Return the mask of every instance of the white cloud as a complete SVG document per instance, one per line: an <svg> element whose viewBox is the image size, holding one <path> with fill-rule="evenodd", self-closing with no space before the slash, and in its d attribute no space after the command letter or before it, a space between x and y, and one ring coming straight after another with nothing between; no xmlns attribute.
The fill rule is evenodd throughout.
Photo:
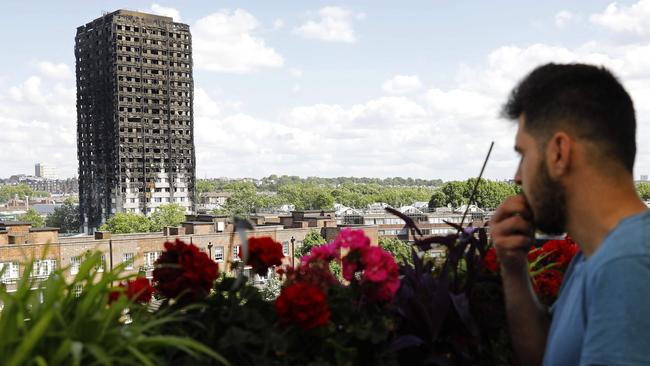
<svg viewBox="0 0 650 366"><path fill-rule="evenodd" d="M612 3L608 5L604 12L591 15L590 20L594 23L614 31L639 36L646 36L650 35L650 0L641 0L636 3L629 6L620 6L616 3Z"/></svg>
<svg viewBox="0 0 650 366"><path fill-rule="evenodd" d="M181 17L180 13L177 9L169 7L165 7L159 4L155 3L153 3L150 8L151 12L155 14L165 16L172 17L175 22L179 22L181 21Z"/></svg>
<svg viewBox="0 0 650 366"><path fill-rule="evenodd" d="M277 18L279 19L274 20L273 24L273 28L276 30L281 29L284 27L284 23L283 19Z"/></svg>
<svg viewBox="0 0 650 366"><path fill-rule="evenodd" d="M293 31L305 38L322 40L332 42L354 43L357 39L352 23L353 18L361 19L365 18L365 14L361 13L355 15L350 11L340 7L332 6L320 8L317 18L308 20Z"/></svg>
<svg viewBox="0 0 650 366"><path fill-rule="evenodd" d="M69 66L63 63L54 63L46 61L40 61L36 65L40 73L44 76L51 79L64 80L73 79L74 76Z"/></svg>
<svg viewBox="0 0 650 366"><path fill-rule="evenodd" d="M72 176L77 174L75 89L71 82L54 80L50 77L44 78L40 76L32 75L17 85L10 86L0 92L0 144L3 152L12 152L11 159L3 159L3 172L6 176L13 174L33 174L33 167L36 162L45 162L56 166L61 176ZM40 71L44 65L56 65L48 62L44 62L36 65Z"/></svg>
<svg viewBox="0 0 650 366"><path fill-rule="evenodd" d="M283 66L284 58L272 48L266 45L265 41L253 34L260 24L253 15L242 9L233 10L222 10L200 19L193 25L193 44L195 64L197 68L212 71L231 73L249 73L257 71L263 68L275 68Z"/></svg>
<svg viewBox="0 0 650 366"><path fill-rule="evenodd" d="M303 70L299 68L290 68L288 71L291 76L296 77L302 77L303 73Z"/></svg>
<svg viewBox="0 0 650 366"><path fill-rule="evenodd" d="M571 12L566 10L562 10L555 15L555 23L558 28L562 28L565 26L575 18L574 14Z"/></svg>
<svg viewBox="0 0 650 366"><path fill-rule="evenodd" d="M385 92L393 94L404 94L412 92L419 90L422 86L421 82L418 75L397 75L392 78L388 80L383 83L382 88Z"/></svg>
<svg viewBox="0 0 650 366"><path fill-rule="evenodd" d="M614 46L591 42L576 48L568 48L536 43L525 47L500 47L490 52L479 66L459 68L456 84L448 88L434 87L405 95L386 96L351 105L333 103L304 105L288 109L276 117L260 118L241 112L197 120L197 150L199 175L218 176L261 176L273 173L282 174L337 176L405 176L438 177L445 179L463 179L478 173L490 141L495 141L496 145L485 175L496 180L513 176L518 159L512 150L515 126L497 116L512 86L535 67L547 62L586 62L605 65L618 74L636 102L638 115L638 146L637 173L650 172L650 109L643 101L650 97L650 60L650 46L636 45ZM206 129L216 131L211 134Z"/></svg>

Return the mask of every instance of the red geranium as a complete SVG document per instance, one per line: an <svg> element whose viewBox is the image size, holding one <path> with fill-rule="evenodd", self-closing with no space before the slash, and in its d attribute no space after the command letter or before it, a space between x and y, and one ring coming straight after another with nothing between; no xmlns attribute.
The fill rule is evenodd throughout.
<svg viewBox="0 0 650 366"><path fill-rule="evenodd" d="M533 278L533 286L536 293L541 301L546 304L551 304L557 297L563 278L563 274L561 271L554 269L547 269Z"/></svg>
<svg viewBox="0 0 650 366"><path fill-rule="evenodd" d="M109 304L117 300L124 293L130 301L142 303L147 303L151 300L153 289L148 279L143 277L139 277L133 280L129 280L126 284L119 284L119 290L113 290L109 295Z"/></svg>
<svg viewBox="0 0 650 366"><path fill-rule="evenodd" d="M156 290L168 298L175 298L182 294L184 299L199 299L206 296L212 287L218 273L218 265L208 257L208 255L202 252L193 244L186 244L177 238L175 243L171 242L164 243L165 250L155 264L155 268L153 274Z"/></svg>
<svg viewBox="0 0 650 366"><path fill-rule="evenodd" d="M551 240L546 242L542 247L542 252L549 253L546 259L547 261L556 263L563 268L568 266L572 259L575 255L578 249L577 245L568 235L566 239L560 240Z"/></svg>
<svg viewBox="0 0 650 366"><path fill-rule="evenodd" d="M254 272L262 276L266 275L269 267L282 265L282 258L284 258L282 251L282 245L269 237L261 237L257 238L253 237L248 239L248 244L249 256L247 264L252 266ZM239 252L239 257L243 259L241 249Z"/></svg>
<svg viewBox="0 0 650 366"><path fill-rule="evenodd" d="M275 305L276 311L282 324L288 325L293 324L305 329L309 329L325 325L329 322L330 312L328 307L325 294L317 287L313 285L305 283L296 283L283 288L280 295L276 300Z"/></svg>
<svg viewBox="0 0 650 366"><path fill-rule="evenodd" d="M484 264L485 266L488 270L489 271L494 273L499 271L499 262L497 257L495 247L491 247L487 252L484 258Z"/></svg>

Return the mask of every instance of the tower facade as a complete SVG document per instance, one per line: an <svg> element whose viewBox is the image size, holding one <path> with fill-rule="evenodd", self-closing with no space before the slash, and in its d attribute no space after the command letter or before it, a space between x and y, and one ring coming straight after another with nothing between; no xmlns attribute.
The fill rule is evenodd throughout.
<svg viewBox="0 0 650 366"><path fill-rule="evenodd" d="M77 93L77 135L79 170L79 193L81 221L84 230L91 231L97 228L115 212L128 212L148 215L164 204L174 203L182 206L188 214L194 211L195 191L195 157L193 127L193 103L192 46L189 25L174 22L173 18L119 9L76 29L75 46Z"/></svg>

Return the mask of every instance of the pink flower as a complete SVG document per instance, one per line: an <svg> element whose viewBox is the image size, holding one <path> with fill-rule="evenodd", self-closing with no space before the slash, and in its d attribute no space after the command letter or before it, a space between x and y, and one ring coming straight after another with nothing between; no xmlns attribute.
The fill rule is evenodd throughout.
<svg viewBox="0 0 650 366"><path fill-rule="evenodd" d="M346 229L342 229L340 233L334 241L333 244L335 244L340 248L348 248L352 251L358 249L370 246L370 240L365 234L362 230L353 230L349 228L344 228Z"/></svg>
<svg viewBox="0 0 650 366"><path fill-rule="evenodd" d="M388 276L388 272L391 268L391 260L396 269L396 266L394 260L392 260L392 256L381 248L377 247L367 247L362 254L362 261L365 265L365 269L363 275L364 279L375 282L385 281Z"/></svg>
<svg viewBox="0 0 650 366"><path fill-rule="evenodd" d="M364 266L364 270L362 276L362 283L367 289L367 296L372 299L378 301L390 301L398 289L400 284L398 268L392 255L386 251L378 247L368 247L363 250L362 257L362 262Z"/></svg>
<svg viewBox="0 0 650 366"><path fill-rule="evenodd" d="M335 242L331 243L318 246L312 248L309 254L302 257L300 262L304 265L307 265L313 262L320 262L318 261L326 262L330 262L331 260L338 259L339 255L339 248Z"/></svg>

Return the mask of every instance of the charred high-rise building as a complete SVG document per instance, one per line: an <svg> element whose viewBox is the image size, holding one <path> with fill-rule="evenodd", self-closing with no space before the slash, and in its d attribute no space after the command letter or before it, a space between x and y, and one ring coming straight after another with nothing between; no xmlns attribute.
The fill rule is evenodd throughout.
<svg viewBox="0 0 650 366"><path fill-rule="evenodd" d="M174 203L183 206L188 213L194 211L195 183L195 157L193 127L193 90L191 33L188 25L175 22L169 17L124 10L119 10L103 16L77 29L75 44L77 95L77 122L80 214L84 230L93 231L114 213L123 212L150 214L160 205Z"/></svg>

